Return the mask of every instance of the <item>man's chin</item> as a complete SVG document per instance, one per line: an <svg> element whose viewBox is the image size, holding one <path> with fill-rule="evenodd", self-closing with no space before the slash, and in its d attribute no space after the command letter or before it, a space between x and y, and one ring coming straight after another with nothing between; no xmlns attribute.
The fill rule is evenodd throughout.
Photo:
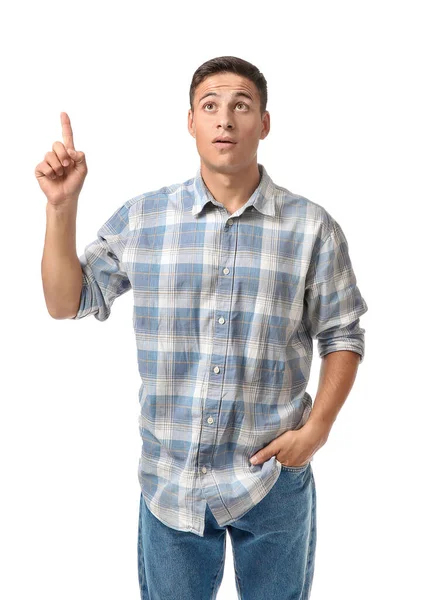
<svg viewBox="0 0 441 600"><path fill-rule="evenodd" d="M222 160L215 161L207 159L200 155L201 160L201 164L207 169L213 172L228 174L234 173L241 170L243 167L242 163L236 160L234 161L230 160L226 161Z"/></svg>

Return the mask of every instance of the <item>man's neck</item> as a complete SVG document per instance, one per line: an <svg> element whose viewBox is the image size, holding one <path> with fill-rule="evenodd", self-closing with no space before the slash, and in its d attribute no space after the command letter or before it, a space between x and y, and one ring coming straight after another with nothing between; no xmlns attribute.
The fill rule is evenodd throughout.
<svg viewBox="0 0 441 600"><path fill-rule="evenodd" d="M257 163L253 163L249 168L236 173L221 173L208 169L205 164L201 162L201 175L205 184L215 199L222 204L231 215L247 202L259 184L260 180L260 174Z"/></svg>

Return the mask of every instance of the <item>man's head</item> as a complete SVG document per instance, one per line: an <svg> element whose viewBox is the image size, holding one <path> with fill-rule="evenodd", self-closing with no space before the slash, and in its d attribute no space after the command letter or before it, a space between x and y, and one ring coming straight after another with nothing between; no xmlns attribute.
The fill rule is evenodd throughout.
<svg viewBox="0 0 441 600"><path fill-rule="evenodd" d="M257 162L257 150L260 139L264 139L270 130L270 114L266 111L267 97L267 83L262 73L252 64L242 59L230 56L224 56L207 61L196 70L193 76L190 88L190 108L188 112L188 130L196 140L197 149L203 163L211 170L226 173L238 172ZM218 137L229 137L236 143L220 145L213 142Z"/></svg>

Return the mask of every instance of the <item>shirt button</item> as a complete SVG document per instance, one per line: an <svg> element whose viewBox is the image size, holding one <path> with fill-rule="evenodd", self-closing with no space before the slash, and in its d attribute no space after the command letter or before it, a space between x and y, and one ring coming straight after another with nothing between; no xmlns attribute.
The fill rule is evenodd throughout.
<svg viewBox="0 0 441 600"><path fill-rule="evenodd" d="M217 367L214 367L213 371L216 373L219 373L220 371L219 367L215 366Z"/></svg>
<svg viewBox="0 0 441 600"><path fill-rule="evenodd" d="M218 321L220 324L224 324L225 323L225 319L222 317L220 317Z"/></svg>
<svg viewBox="0 0 441 600"><path fill-rule="evenodd" d="M204 465L201 469L202 472L205 473L207 472L207 469Z"/></svg>
<svg viewBox="0 0 441 600"><path fill-rule="evenodd" d="M229 227L230 226L233 224L233 220L232 219L228 219L226 223Z"/></svg>
<svg viewBox="0 0 441 600"><path fill-rule="evenodd" d="M228 268L224 268L223 271L224 274L229 274L229 270Z"/></svg>
<svg viewBox="0 0 441 600"><path fill-rule="evenodd" d="M212 417L208 417L207 422L210 424L212 424L214 420Z"/></svg>

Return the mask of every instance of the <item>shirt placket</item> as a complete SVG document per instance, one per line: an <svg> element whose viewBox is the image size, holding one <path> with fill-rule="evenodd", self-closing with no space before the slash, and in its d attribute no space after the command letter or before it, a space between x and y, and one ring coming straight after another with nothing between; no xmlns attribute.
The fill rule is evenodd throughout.
<svg viewBox="0 0 441 600"><path fill-rule="evenodd" d="M213 333L212 353L208 368L207 396L204 403L201 424L200 444L198 456L198 467L203 488L209 497L212 510L225 511L225 506L218 495L209 493L210 486L215 486L216 482L212 473L212 463L215 450L215 445L225 377L229 333L229 325L232 306L233 288L233 278L235 265L238 229L237 219L228 218L221 224L219 233L220 237L219 244L218 276L216 284L216 300L213 317L215 321Z"/></svg>

